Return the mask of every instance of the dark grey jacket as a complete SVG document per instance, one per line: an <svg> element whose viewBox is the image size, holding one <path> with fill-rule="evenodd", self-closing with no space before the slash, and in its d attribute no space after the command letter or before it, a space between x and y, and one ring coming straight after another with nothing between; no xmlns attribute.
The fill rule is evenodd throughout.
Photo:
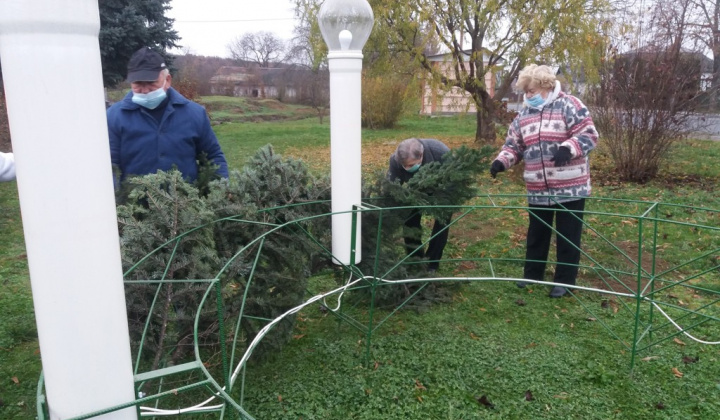
<svg viewBox="0 0 720 420"><path fill-rule="evenodd" d="M438 140L434 139L419 139L423 146L423 157L421 166L434 162L441 162L444 154L450 150L445 144ZM414 174L407 171L397 161L394 153L390 156L389 167L387 174L387 178L392 181L400 179L401 183L407 182Z"/></svg>

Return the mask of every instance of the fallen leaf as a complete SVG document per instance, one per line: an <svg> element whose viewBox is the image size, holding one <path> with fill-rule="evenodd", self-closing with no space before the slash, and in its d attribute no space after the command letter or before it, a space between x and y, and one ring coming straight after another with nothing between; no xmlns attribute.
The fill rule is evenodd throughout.
<svg viewBox="0 0 720 420"><path fill-rule="evenodd" d="M526 304L526 302L522 299L518 299L514 302L519 306L525 306Z"/></svg>
<svg viewBox="0 0 720 420"><path fill-rule="evenodd" d="M699 358L699 356L694 357L688 356L683 356L683 357L682 361L686 364L694 363L698 362Z"/></svg>
<svg viewBox="0 0 720 420"><path fill-rule="evenodd" d="M526 348L532 348L537 346L537 343L533 342L529 343L529 344L524 347Z"/></svg>
<svg viewBox="0 0 720 420"><path fill-rule="evenodd" d="M277 400L278 398L278 402L282 403L283 399L281 395L278 395Z"/></svg>
<svg viewBox="0 0 720 420"><path fill-rule="evenodd" d="M416 378L415 383L416 389L423 390L427 390L425 386L418 380Z"/></svg>
<svg viewBox="0 0 720 420"><path fill-rule="evenodd" d="M587 321L589 321L593 322L597 320L598 319L591 317L586 318Z"/></svg>
<svg viewBox="0 0 720 420"><path fill-rule="evenodd" d="M178 391L177 389L173 389L171 392L175 395L178 395Z"/></svg>
<svg viewBox="0 0 720 420"><path fill-rule="evenodd" d="M560 319L560 317L556 314L554 314L554 316L556 319Z"/></svg>
<svg viewBox="0 0 720 420"><path fill-rule="evenodd" d="M555 398L564 399L566 399L570 396L565 392L561 392L560 394L552 396Z"/></svg>
<svg viewBox="0 0 720 420"><path fill-rule="evenodd" d="M486 395L482 395L481 397L477 398L477 401L481 404L488 408L492 409L494 408L494 404L492 404L489 400Z"/></svg>
<svg viewBox="0 0 720 420"><path fill-rule="evenodd" d="M300 339L304 337L306 335L304 334L301 334L297 335L293 335L293 339L299 340Z"/></svg>
<svg viewBox="0 0 720 420"><path fill-rule="evenodd" d="M482 308L479 308L480 311L485 312L486 312L486 309L481 307Z"/></svg>
<svg viewBox="0 0 720 420"><path fill-rule="evenodd" d="M640 359L643 361L648 361L658 359L661 357L657 356L647 356L647 357Z"/></svg>
<svg viewBox="0 0 720 420"><path fill-rule="evenodd" d="M479 340L480 338L473 333L472 332L469 334L471 338L475 340Z"/></svg>
<svg viewBox="0 0 720 420"><path fill-rule="evenodd" d="M419 402L423 402L422 396L418 396L416 397Z"/></svg>
<svg viewBox="0 0 720 420"><path fill-rule="evenodd" d="M682 301L683 300L678 300L678 304L682 306L684 306L687 304Z"/></svg>
<svg viewBox="0 0 720 420"><path fill-rule="evenodd" d="M375 361L374 368L374 370L377 370L379 367L379 362L377 361Z"/></svg>
<svg viewBox="0 0 720 420"><path fill-rule="evenodd" d="M17 377L13 376L11 379L15 384L19 384L19 379Z"/></svg>
<svg viewBox="0 0 720 420"><path fill-rule="evenodd" d="M525 391L525 399L526 401L530 401L534 400L534 398L531 391L530 390L526 390L528 391Z"/></svg>
<svg viewBox="0 0 720 420"><path fill-rule="evenodd" d="M687 345L686 344L677 338L674 338L673 341L677 344L683 346Z"/></svg>
<svg viewBox="0 0 720 420"><path fill-rule="evenodd" d="M682 378L684 374L677 369L678 368L673 367L672 370L673 374L678 378Z"/></svg>

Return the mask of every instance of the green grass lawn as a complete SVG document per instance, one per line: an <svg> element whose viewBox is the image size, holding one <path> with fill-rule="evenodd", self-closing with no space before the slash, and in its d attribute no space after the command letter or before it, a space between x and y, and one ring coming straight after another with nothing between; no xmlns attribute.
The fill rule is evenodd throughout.
<svg viewBox="0 0 720 420"><path fill-rule="evenodd" d="M249 363L245 380L244 407L259 419L535 419L715 419L720 409L720 350L715 346L697 344L682 336L662 342L639 355L632 376L629 371L630 353L623 341L632 336L633 304L582 291L577 299L549 299L544 285L520 289L507 282L465 282L454 287L451 301L421 311L409 308L395 313L373 334L369 352L369 363L365 363L368 337L311 305L298 316L296 339L264 363ZM4 236L0 248L0 308L0 419L29 419L35 416L35 389L41 367L16 186L15 182L0 184L0 224ZM239 169L259 147L271 143L279 153L302 157L315 171L328 172L330 123L313 118L282 120L286 109L273 110L266 106L212 97L203 100L216 121L215 130L232 169ZM614 179L608 156L600 149L592 159L595 197L664 202L720 209L720 196L716 180L720 178L720 142L693 140L676 145L659 178L644 185L621 184ZM474 213L451 231L446 257L459 258L507 255L522 259L526 215L521 209ZM407 116L393 130L363 130L363 173L383 169L395 144L406 137L434 137L455 145L473 145L475 122L472 116L433 118ZM669 266L718 245L718 235L691 226L675 225L675 221L718 226L715 214L663 206L658 256ZM643 213L643 203L610 201L596 206L592 217L599 230L631 248L638 228L633 220L607 216L598 212ZM492 180L489 176L478 180L481 194L522 194L524 190L519 170L512 170ZM480 262L445 264L441 275L484 275L487 269ZM605 256L609 265L618 255L599 236L585 233L586 250ZM705 340L720 341L720 325L716 322L701 329ZM701 305L708 297L690 294L671 297L690 305ZM262 115L263 122L238 122L237 112ZM367 308L361 304L348 312L362 321L369 316ZM520 265L512 262L498 268L519 277ZM379 308L374 316L379 319L393 308ZM581 270L580 279L591 277L591 268Z"/></svg>

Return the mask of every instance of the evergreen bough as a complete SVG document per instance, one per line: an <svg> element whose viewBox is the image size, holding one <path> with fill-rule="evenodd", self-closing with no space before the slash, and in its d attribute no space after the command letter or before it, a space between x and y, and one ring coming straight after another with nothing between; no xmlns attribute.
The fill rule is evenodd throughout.
<svg viewBox="0 0 720 420"><path fill-rule="evenodd" d="M401 184L399 180L390 181L384 172L375 173L373 182L365 186L364 195L369 203L382 208L409 207L382 211L382 226L378 225L380 221L380 212L375 211L363 213L362 251L363 259L359 265L362 273L382 276L386 279L402 279L412 277L421 277L427 275L419 264L412 265L404 264L396 267L397 263L405 257L403 242L403 226L415 207L429 206L420 209L423 215L449 221L461 206L477 195L477 176L485 173L494 150L488 146L476 149L464 146L451 150L443 156L442 162L434 162L423 166L408 182ZM378 305L397 305L423 285L417 284L384 286L375 293ZM422 309L432 302L447 300L448 294L448 287L439 283L430 283L411 304ZM378 242L378 229L383 230Z"/></svg>

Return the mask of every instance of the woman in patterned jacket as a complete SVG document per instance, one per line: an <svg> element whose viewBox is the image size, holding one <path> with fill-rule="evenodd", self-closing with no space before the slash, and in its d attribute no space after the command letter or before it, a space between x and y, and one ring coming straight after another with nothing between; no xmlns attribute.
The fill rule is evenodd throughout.
<svg viewBox="0 0 720 420"><path fill-rule="evenodd" d="M524 92L525 106L511 124L503 147L490 169L492 177L520 162L525 161L524 178L528 192L529 215L524 272L524 279L543 281L552 233L553 218L557 232L557 263L554 279L555 283L574 285L578 271L585 199L591 192L588 154L596 147L598 135L586 106L577 98L561 91L559 82L549 67L530 64L519 73L516 88ZM558 298L568 293L567 287L555 286L550 293L550 297ZM517 282L518 287L525 287L526 282Z"/></svg>

